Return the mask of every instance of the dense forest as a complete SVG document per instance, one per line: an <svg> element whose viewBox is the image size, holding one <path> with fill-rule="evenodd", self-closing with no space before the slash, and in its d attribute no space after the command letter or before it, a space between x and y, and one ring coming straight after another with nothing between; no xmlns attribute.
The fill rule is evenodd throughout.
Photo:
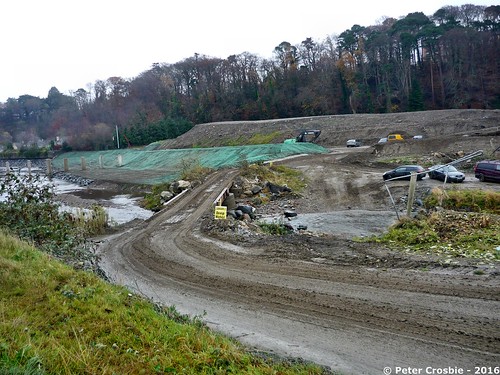
<svg viewBox="0 0 500 375"><path fill-rule="evenodd" d="M29 149L49 145L54 148L92 150L144 145L162 139L174 138L199 123L234 120L253 120L353 113L380 113L459 108L500 109L500 6L480 6L467 4L460 6L445 6L429 16L419 12L409 14L399 19L389 18L374 26L353 25L350 29L321 41L306 38L297 45L284 41L276 45L271 59L264 59L247 52L221 59L198 54L173 64L156 63L133 79L110 77L105 81L99 80L66 95L53 86L45 99L25 94L0 104L0 145L5 152L20 146Z"/></svg>

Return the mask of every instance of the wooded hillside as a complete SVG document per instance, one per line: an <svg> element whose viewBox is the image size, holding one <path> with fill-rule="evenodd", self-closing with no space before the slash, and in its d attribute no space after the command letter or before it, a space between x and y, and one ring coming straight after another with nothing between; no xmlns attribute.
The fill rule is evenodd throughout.
<svg viewBox="0 0 500 375"><path fill-rule="evenodd" d="M90 150L144 145L158 140L173 138L186 132L195 124L223 121L240 121L360 113L390 113L442 109L500 109L500 6L479 6L468 4L460 6L447 6L428 16L420 12L411 13L399 19L388 18L379 24L370 26L354 25L340 34L320 41L307 38L295 45L285 41L278 43L271 59L264 59L247 52L222 59L197 54L174 64L154 63L150 69L131 79L113 77L76 90L69 95L62 94L55 86L49 90L47 99L26 95L10 99L0 107L0 145L9 149L15 142L28 147L42 139L56 147Z"/></svg>

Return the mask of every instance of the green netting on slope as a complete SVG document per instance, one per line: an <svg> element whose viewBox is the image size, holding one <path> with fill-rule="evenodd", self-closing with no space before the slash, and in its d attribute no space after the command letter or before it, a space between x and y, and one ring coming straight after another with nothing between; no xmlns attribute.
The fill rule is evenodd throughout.
<svg viewBox="0 0 500 375"><path fill-rule="evenodd" d="M271 144L209 148L151 150L123 149L119 150L88 152L71 152L62 154L53 160L54 169L62 170L64 166L64 159L67 159L69 169L81 166L82 158L84 158L87 169L117 169L135 171L159 171L166 177L159 180L173 180L185 167L196 163L214 169L237 166L244 161L251 163L274 160L297 154L308 154L327 153L327 149L312 143L304 143L286 144Z"/></svg>

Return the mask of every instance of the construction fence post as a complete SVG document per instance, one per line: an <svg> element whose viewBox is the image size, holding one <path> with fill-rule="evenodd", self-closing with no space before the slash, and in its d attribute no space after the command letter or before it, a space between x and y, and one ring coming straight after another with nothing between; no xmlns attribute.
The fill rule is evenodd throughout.
<svg viewBox="0 0 500 375"><path fill-rule="evenodd" d="M48 177L52 177L53 172L52 168L52 164L51 159L46 159L46 165L47 175Z"/></svg>

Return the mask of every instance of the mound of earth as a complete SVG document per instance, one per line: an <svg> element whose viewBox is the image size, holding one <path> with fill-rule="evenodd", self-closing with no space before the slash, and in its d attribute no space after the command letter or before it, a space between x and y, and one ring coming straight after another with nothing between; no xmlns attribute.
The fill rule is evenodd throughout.
<svg viewBox="0 0 500 375"><path fill-rule="evenodd" d="M165 141L160 144L159 149L176 148L227 146L236 142L251 143L256 136L263 137L267 136L270 143L280 143L289 138L294 138L303 130L314 129L321 130L321 134L316 143L327 148L345 146L346 140L354 138L361 139L364 145L375 145L379 139L391 133L401 133L408 141L403 144L408 150L394 150L390 152L410 152L415 149L424 147L426 151L437 151L445 149L484 149L491 150L494 145L499 146L500 125L500 110L461 110L455 109L430 111L383 114L352 114L254 121L234 121L199 124L189 131L175 139ZM415 135L422 135L424 140L410 140Z"/></svg>

